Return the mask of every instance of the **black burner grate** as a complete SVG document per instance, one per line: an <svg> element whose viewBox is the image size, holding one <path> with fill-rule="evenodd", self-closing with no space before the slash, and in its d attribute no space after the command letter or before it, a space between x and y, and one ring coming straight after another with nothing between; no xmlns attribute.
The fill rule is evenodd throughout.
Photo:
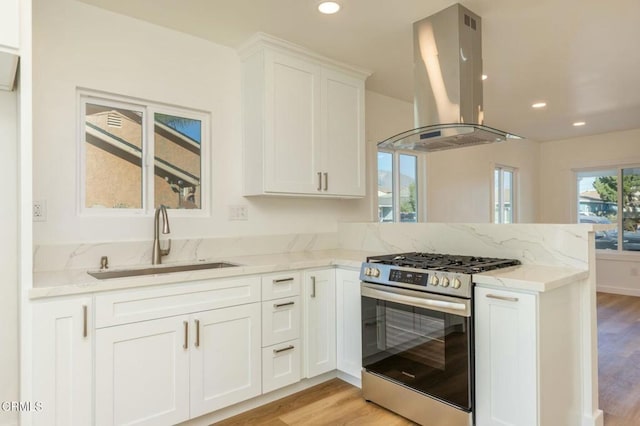
<svg viewBox="0 0 640 426"><path fill-rule="evenodd" d="M511 266L519 265L520 261L513 259L502 259L485 257L457 255L434 253L409 252L405 253L369 257L367 261L372 262L417 269L439 270L450 272L467 273L467 274L483 272Z"/></svg>

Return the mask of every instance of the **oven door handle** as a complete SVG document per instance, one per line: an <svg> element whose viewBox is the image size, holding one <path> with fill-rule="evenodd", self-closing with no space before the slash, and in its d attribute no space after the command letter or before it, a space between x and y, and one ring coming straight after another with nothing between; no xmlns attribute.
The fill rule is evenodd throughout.
<svg viewBox="0 0 640 426"><path fill-rule="evenodd" d="M418 297L412 294L418 293L409 290L397 289L390 291L380 290L370 287L363 283L361 287L361 295L370 298L393 302L406 305L425 308L441 312L468 317L470 317L470 304L468 301L460 302L455 302L447 300L440 300L434 297L422 294Z"/></svg>

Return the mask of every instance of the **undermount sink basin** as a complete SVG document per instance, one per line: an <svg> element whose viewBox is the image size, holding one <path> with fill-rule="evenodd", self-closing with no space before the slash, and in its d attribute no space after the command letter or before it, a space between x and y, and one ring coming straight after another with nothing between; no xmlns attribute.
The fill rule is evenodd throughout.
<svg viewBox="0 0 640 426"><path fill-rule="evenodd" d="M216 269L232 267L236 267L240 265L227 262L209 262L207 263L202 263L179 265L170 266L164 265L157 265L144 268L111 270L87 271L88 274L98 279L105 279L127 277L150 275L177 272L212 269Z"/></svg>

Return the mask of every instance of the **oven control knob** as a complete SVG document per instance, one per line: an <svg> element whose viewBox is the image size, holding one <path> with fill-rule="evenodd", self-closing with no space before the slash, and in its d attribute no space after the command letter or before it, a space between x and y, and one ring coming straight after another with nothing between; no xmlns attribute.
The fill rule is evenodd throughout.
<svg viewBox="0 0 640 426"><path fill-rule="evenodd" d="M449 285L449 279L447 277L443 277L441 281L441 284L439 284L443 287L448 287Z"/></svg>
<svg viewBox="0 0 640 426"><path fill-rule="evenodd" d="M452 287L455 289L457 289L461 287L461 282L458 278L454 278L454 279L452 283Z"/></svg>
<svg viewBox="0 0 640 426"><path fill-rule="evenodd" d="M439 284L439 279L436 275L432 275L429 282L433 285L436 286Z"/></svg>
<svg viewBox="0 0 640 426"><path fill-rule="evenodd" d="M379 277L380 275L380 270L377 268L371 268L371 276L375 277Z"/></svg>

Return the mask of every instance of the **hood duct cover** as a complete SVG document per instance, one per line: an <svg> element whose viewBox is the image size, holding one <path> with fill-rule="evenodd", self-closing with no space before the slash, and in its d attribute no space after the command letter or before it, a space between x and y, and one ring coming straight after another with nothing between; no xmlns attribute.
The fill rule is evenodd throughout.
<svg viewBox="0 0 640 426"><path fill-rule="evenodd" d="M518 136L484 126L482 79L482 57L481 18L461 5L455 4L445 9L413 24L414 44L414 109L415 129L394 136L378 144L378 148L387 149L418 150L429 152L488 143L501 142L509 138L522 139Z"/></svg>

